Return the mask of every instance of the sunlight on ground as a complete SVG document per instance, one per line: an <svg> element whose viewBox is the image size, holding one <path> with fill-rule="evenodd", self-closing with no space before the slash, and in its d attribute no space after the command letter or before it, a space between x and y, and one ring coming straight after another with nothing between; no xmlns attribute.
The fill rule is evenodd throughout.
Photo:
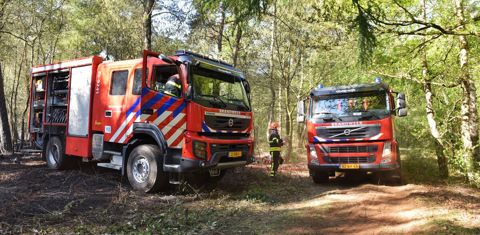
<svg viewBox="0 0 480 235"><path fill-rule="evenodd" d="M447 221L462 228L479 228L478 211L460 211L455 208L445 208L429 205L415 195L427 192L427 188L416 185L408 185L397 187L365 185L353 189L337 190L322 194L317 197L303 201L290 203L276 207L275 211L296 214L301 213L303 226L292 226L288 233L308 233L312 232L333 233L362 233L366 234L379 233L406 233L436 231L440 227L434 222L439 221ZM321 219L308 220L308 218L317 218L313 213L322 208L326 211Z"/></svg>

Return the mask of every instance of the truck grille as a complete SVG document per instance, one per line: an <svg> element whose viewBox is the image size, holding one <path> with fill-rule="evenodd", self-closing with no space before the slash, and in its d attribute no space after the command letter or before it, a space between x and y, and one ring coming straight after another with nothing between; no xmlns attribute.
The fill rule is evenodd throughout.
<svg viewBox="0 0 480 235"><path fill-rule="evenodd" d="M340 146L330 147L326 147L327 153L364 153L377 152L378 148L378 146L376 145L371 145L367 146Z"/></svg>
<svg viewBox="0 0 480 235"><path fill-rule="evenodd" d="M206 136L210 138L221 139L245 139L249 137L251 135L248 133L228 133L210 132L199 132L198 134L202 136Z"/></svg>
<svg viewBox="0 0 480 235"><path fill-rule="evenodd" d="M367 138L372 137L380 133L380 125L376 124L372 125L347 126L342 127L340 126L317 127L317 135L322 138L328 139L351 138Z"/></svg>
<svg viewBox="0 0 480 235"><path fill-rule="evenodd" d="M250 120L252 119L239 118L231 117L217 116L209 115L205 115L205 123L211 128L212 128L216 130L222 130L241 131L247 129L250 124Z"/></svg>
<svg viewBox="0 0 480 235"><path fill-rule="evenodd" d="M330 163L365 163L374 162L374 157L329 157L328 159Z"/></svg>
<svg viewBox="0 0 480 235"><path fill-rule="evenodd" d="M245 161L250 148L248 144L212 144L211 143L210 148L212 155L215 153L221 152L221 158L219 162L226 162L241 161ZM242 151L242 157L233 158L229 158L227 153L233 151Z"/></svg>

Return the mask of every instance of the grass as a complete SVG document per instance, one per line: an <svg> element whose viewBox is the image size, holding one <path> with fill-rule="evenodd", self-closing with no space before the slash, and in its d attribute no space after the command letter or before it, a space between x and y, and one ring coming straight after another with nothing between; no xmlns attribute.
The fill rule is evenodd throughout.
<svg viewBox="0 0 480 235"><path fill-rule="evenodd" d="M130 187L119 182L116 172L102 171L102 178L81 172L70 171L58 172L58 181L50 182L67 182L61 187L52 186L46 189L40 180L38 190L28 195L28 209L36 209L40 206L47 208L48 212L34 210L34 216L22 213L16 213L19 219L8 224L0 222L0 234L11 232L17 233L60 234L72 233L83 234L230 234L235 233L258 234L296 234L315 233L319 231L326 233L338 231L366 231L374 234L379 231L403 231L398 229L388 230L392 226L399 226L422 221L413 231L443 233L475 234L479 232L480 224L473 222L478 216L478 191L462 187L418 185L411 184L397 187L377 185L366 182L359 184L345 184L340 180L333 180L325 185L317 185L312 182L303 163L280 165L280 173L273 179L268 176L268 165L255 165L229 173L215 187L198 191L174 191L156 194L143 194L132 191ZM425 169L435 168L435 159L425 156L420 158L404 153L404 172L407 177L418 177L417 182L435 182ZM24 193L18 186L18 178L10 182L2 181L4 187L9 187L9 192L21 197ZM62 206L40 203L48 199L58 199ZM22 171L30 172L32 168L26 165L11 174ZM23 209L16 207L11 207L12 203L4 200L5 208ZM38 167L39 175L44 175L50 171ZM32 177L27 173L24 177L30 183ZM75 180L65 181L63 179L76 176ZM86 204L92 198L99 199ZM23 227L13 227L23 223ZM55 195L51 190L57 190Z"/></svg>
<svg viewBox="0 0 480 235"><path fill-rule="evenodd" d="M409 183L440 183L437 163L434 155L418 149L412 149L410 150L405 150L401 152L402 160L402 170L403 176L405 181Z"/></svg>
<svg viewBox="0 0 480 235"><path fill-rule="evenodd" d="M456 218L451 218L449 219L437 219L432 221L431 223L435 228L435 233L440 234L480 234L480 228L478 227L474 228L459 224Z"/></svg>

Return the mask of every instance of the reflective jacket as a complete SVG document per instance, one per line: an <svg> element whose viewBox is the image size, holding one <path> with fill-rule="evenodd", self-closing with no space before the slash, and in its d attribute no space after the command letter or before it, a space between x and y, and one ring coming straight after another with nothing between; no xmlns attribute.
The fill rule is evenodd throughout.
<svg viewBox="0 0 480 235"><path fill-rule="evenodd" d="M281 151L281 146L283 146L283 141L280 137L277 131L272 131L272 132L269 137L269 141L270 149L271 152L278 151L278 152Z"/></svg>
<svg viewBox="0 0 480 235"><path fill-rule="evenodd" d="M178 75L174 75L170 77L165 85L165 90L164 92L169 95L177 97L180 97L181 93L181 82Z"/></svg>

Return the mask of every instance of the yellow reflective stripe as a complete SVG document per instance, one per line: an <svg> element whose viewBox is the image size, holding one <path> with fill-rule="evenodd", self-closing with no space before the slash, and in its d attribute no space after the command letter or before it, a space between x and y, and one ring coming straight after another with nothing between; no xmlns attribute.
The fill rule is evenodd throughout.
<svg viewBox="0 0 480 235"><path fill-rule="evenodd" d="M270 151L281 151L281 147L270 147Z"/></svg>
<svg viewBox="0 0 480 235"><path fill-rule="evenodd" d="M269 142L269 143L273 143L277 142L278 144L279 139L275 137L276 138L274 138L270 141Z"/></svg>
<svg viewBox="0 0 480 235"><path fill-rule="evenodd" d="M164 93L171 96L175 96L176 98L176 95L168 91L164 91Z"/></svg>
<svg viewBox="0 0 480 235"><path fill-rule="evenodd" d="M166 83L174 86L180 89L181 87L181 85L176 83L177 82L171 81L169 81Z"/></svg>

